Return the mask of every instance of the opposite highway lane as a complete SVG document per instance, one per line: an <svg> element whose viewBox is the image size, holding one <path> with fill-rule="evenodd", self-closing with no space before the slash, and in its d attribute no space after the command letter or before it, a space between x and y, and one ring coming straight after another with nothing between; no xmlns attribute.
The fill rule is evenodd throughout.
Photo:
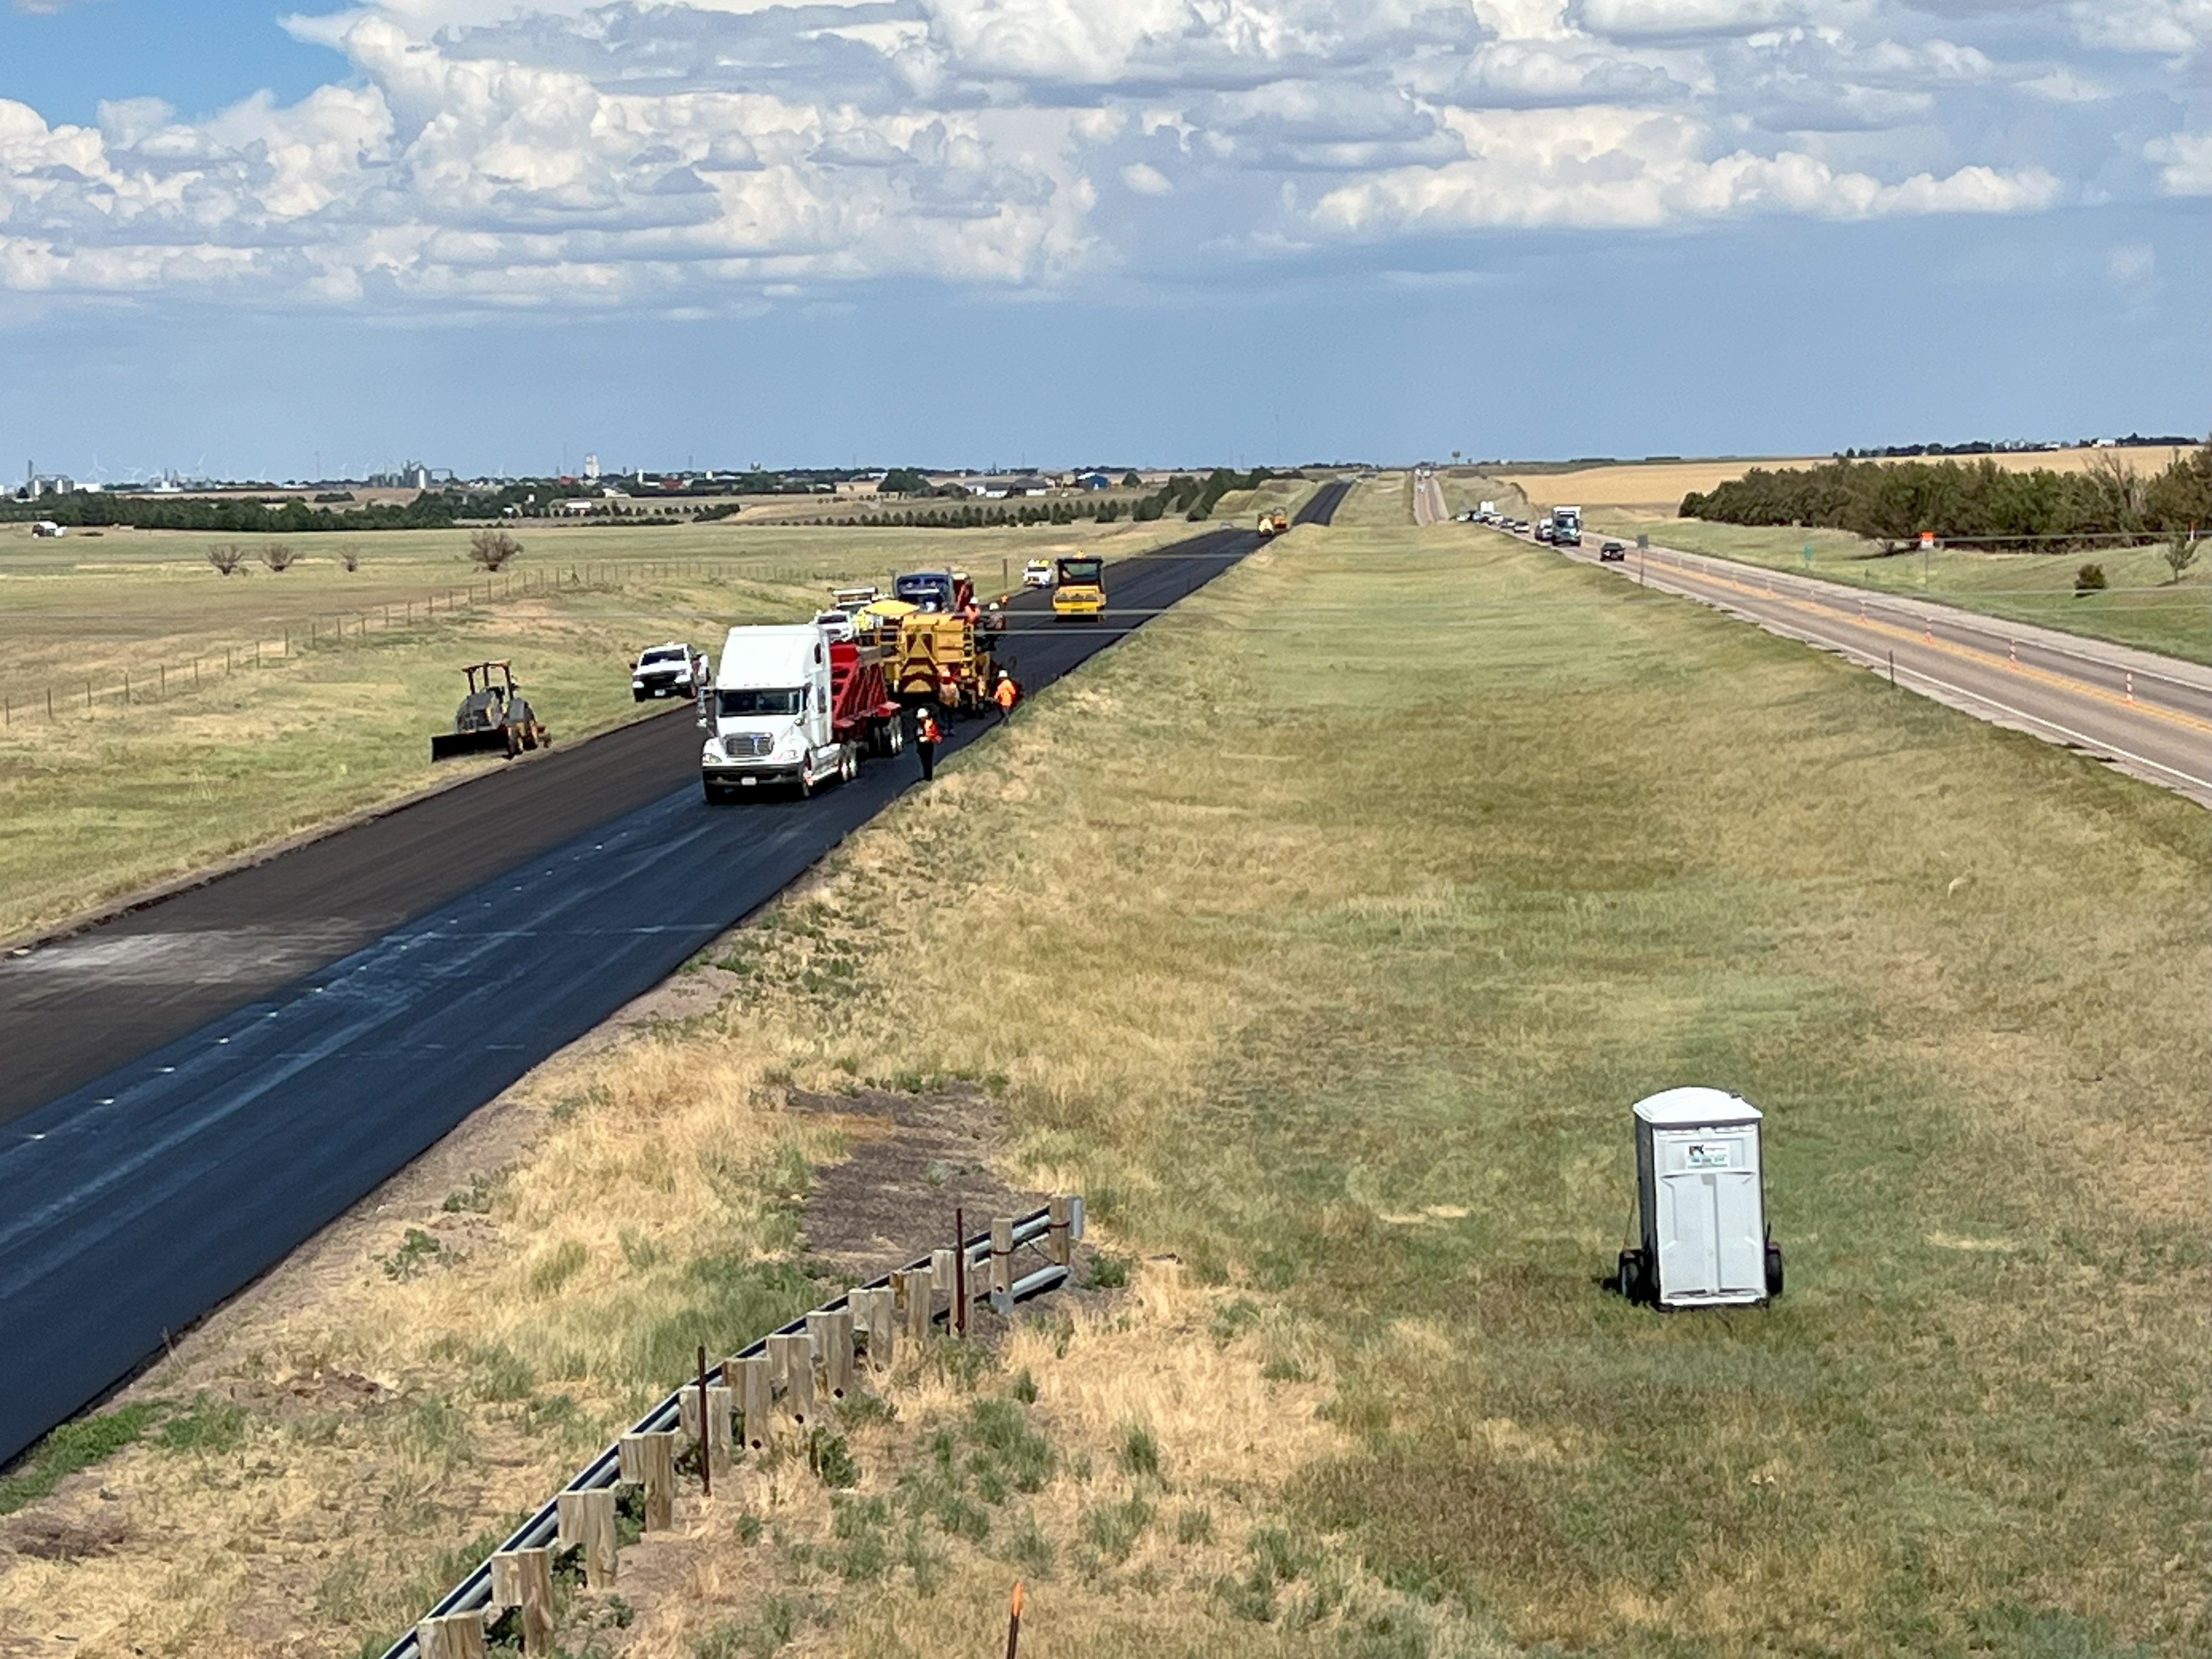
<svg viewBox="0 0 2212 1659"><path fill-rule="evenodd" d="M1887 675L1893 671L1898 684L1984 719L2100 757L2124 771L2212 805L2212 668L2044 628L2008 622L1906 596L1867 592L1838 583L1669 549L1627 549L1616 568L1625 579L1681 594L1735 613L1772 631L1830 649ZM1562 552L1587 563L1599 563L1599 537L1585 536L1583 548Z"/></svg>
<svg viewBox="0 0 2212 1659"><path fill-rule="evenodd" d="M120 1041L107 1048L112 1070L13 1119L0 1139L0 1464L126 1376L174 1334L264 1272L534 1066L660 980L702 945L761 904L916 781L911 759L888 759L815 800L706 806L696 780L696 731L679 717L665 722L689 739L652 799L527 857L272 991L240 994L218 1015L132 1060ZM1052 681L1229 567L1258 543L1254 532L1221 528L1111 567L1111 611L1096 625L1046 622L1035 597L1015 605L1008 649L1031 691ZM61 1023L104 1033L109 1000L98 982L80 982L74 995L37 1006L18 999L3 1032L11 1051ZM333 875L311 915L233 909L230 932L374 913ZM386 848L356 872L362 894L388 893L416 850L349 830L322 844ZM161 941L164 904L124 919L118 939ZM488 789L480 835L499 836L507 798ZM1328 484L1299 517L1326 523L1344 487ZM306 888L264 877L263 893L295 897ZM953 729L955 750L981 728Z"/></svg>

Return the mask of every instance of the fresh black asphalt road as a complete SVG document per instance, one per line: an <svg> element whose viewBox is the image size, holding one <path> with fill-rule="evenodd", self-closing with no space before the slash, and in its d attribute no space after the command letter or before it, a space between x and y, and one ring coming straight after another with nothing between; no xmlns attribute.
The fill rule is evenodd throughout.
<svg viewBox="0 0 2212 1659"><path fill-rule="evenodd" d="M437 808L434 832L394 834L381 819L77 936L68 948L115 946L112 961L192 949L192 935L303 937L327 921L331 957L270 988L242 976L179 999L176 980L78 977L74 988L0 997L0 1046L11 1070L42 1065L65 1075L88 1041L108 1060L101 1074L13 1117L0 1137L0 1465L136 1370L173 1334L258 1276L538 1062L663 979L696 950L757 908L917 781L911 756L872 763L851 783L811 800L707 806L696 781L696 729L680 717L646 723L640 751L667 752L663 785L643 803L593 793L596 772L577 769L601 821L549 845L543 836L495 873L473 864L479 839L514 847L516 789L471 784L409 811ZM1041 594L1017 601L1010 644L1021 680L1035 691L1233 564L1256 544L1251 531L1218 529L1109 567L1110 614L1092 624L1046 623ZM133 1056L134 1039L182 1009L201 1009L199 1022ZM372 925L385 906L413 912L356 947L344 931ZM1327 523L1345 486L1319 491L1300 520ZM531 805L553 823L573 802ZM456 860L471 871L465 891L451 885ZM408 908L406 896L428 890L442 902ZM955 750L981 728L951 731ZM234 881L262 897L226 895Z"/></svg>

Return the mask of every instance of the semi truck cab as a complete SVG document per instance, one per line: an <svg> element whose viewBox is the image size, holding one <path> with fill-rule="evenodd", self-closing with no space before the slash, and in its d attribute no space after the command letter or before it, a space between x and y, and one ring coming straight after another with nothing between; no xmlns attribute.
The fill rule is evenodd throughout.
<svg viewBox="0 0 2212 1659"><path fill-rule="evenodd" d="M730 630L714 679L708 719L711 730L702 755L702 781L708 799L718 799L741 790L788 785L805 796L826 781L851 775L858 759L833 731L830 633L817 623L741 627Z"/></svg>

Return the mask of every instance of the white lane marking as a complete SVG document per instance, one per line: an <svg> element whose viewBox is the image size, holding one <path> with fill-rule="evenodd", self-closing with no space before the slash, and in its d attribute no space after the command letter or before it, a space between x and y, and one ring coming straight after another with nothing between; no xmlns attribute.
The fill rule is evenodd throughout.
<svg viewBox="0 0 2212 1659"><path fill-rule="evenodd" d="M2059 736L2094 754L2130 762L2184 781L2197 790L2212 791L2212 778L2191 774L2005 702L2001 700L1937 678L1907 664L1897 665L1897 673L1950 692ZM1778 620L1763 617L1715 595L1697 591L1692 586L1668 584L1663 579L1654 585L1679 597L1687 597L1735 615L1765 630L1834 651L1874 671L1888 667L1887 660L1844 640L1823 635L1810 629L1794 629Z"/></svg>
<svg viewBox="0 0 2212 1659"><path fill-rule="evenodd" d="M1720 581L1733 579L1728 573L1740 571L1760 574L1787 586L1795 585L1810 603L1835 605L1839 611L1846 596L1888 610L1890 615L1924 627L1940 621L1964 634L2009 644L2020 636L2000 629L1997 620L1926 599L1917 602L1931 607L1927 612L1893 604L1883 608L1880 601L1913 601L1914 596L1868 589L1854 590L1843 584L1821 581L1790 573L1711 555L1654 547L1650 552L1665 552L1674 559L1720 568L1709 573ZM2036 637L2024 641L2030 649L2112 672L2133 672L2203 696L2211 687L2174 672L2094 654L2089 651ZM2048 624L2021 623L2045 635L2053 632Z"/></svg>

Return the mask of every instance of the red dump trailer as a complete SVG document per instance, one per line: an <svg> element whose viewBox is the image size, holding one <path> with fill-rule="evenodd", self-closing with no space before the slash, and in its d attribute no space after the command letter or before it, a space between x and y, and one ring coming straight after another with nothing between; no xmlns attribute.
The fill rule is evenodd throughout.
<svg viewBox="0 0 2212 1659"><path fill-rule="evenodd" d="M868 754L896 753L902 746L902 731L899 718L902 706L891 694L884 671L887 652L884 647L845 639L830 643L831 727L834 738Z"/></svg>

